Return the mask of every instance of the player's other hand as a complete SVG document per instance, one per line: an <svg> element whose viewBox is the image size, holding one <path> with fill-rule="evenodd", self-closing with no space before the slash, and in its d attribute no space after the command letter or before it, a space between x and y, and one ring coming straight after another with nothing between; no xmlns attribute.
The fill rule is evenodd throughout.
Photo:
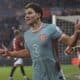
<svg viewBox="0 0 80 80"><path fill-rule="evenodd" d="M3 56L4 57L9 55L9 53L7 49L0 49L0 56Z"/></svg>
<svg viewBox="0 0 80 80"><path fill-rule="evenodd" d="M65 54L71 54L73 52L73 48L68 46L64 51Z"/></svg>
<svg viewBox="0 0 80 80"><path fill-rule="evenodd" d="M0 49L0 55L4 54L5 50L6 49Z"/></svg>
<svg viewBox="0 0 80 80"><path fill-rule="evenodd" d="M8 57L9 55L9 51L4 50L6 51L1 55L4 57Z"/></svg>
<svg viewBox="0 0 80 80"><path fill-rule="evenodd" d="M75 24L75 28L74 26L75 30L75 32L79 32L80 34L80 23L78 19Z"/></svg>

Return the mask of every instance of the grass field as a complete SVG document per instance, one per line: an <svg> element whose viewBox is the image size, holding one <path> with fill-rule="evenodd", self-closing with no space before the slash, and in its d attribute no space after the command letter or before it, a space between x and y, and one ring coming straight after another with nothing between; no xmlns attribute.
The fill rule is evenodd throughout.
<svg viewBox="0 0 80 80"><path fill-rule="evenodd" d="M80 78L76 77L79 76L80 76L80 71L77 66L73 65L62 65L63 70L66 78L66 80L80 80ZM0 67L0 80L8 80L9 75L11 68L12 67ZM32 80L32 67L31 66L27 66L26 68L25 66L25 70L27 75L30 79L31 80ZM20 72L19 68L18 68L15 73L14 76L14 80L23 80L23 78Z"/></svg>

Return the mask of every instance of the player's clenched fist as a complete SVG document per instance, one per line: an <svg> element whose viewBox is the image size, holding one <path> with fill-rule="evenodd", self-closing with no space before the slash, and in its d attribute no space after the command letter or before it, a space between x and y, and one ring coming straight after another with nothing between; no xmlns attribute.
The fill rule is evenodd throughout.
<svg viewBox="0 0 80 80"><path fill-rule="evenodd" d="M71 54L73 52L73 48L69 46L64 50L64 53L69 54Z"/></svg>
<svg viewBox="0 0 80 80"><path fill-rule="evenodd" d="M75 24L75 30L76 32L80 32L80 23L78 19Z"/></svg>

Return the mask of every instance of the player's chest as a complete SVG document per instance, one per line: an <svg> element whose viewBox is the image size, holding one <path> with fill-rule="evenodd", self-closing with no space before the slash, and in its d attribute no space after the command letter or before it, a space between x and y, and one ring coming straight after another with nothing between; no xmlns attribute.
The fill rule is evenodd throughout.
<svg viewBox="0 0 80 80"><path fill-rule="evenodd" d="M49 42L49 34L48 34L45 32L39 32L41 33L36 33L30 34L27 36L26 34L27 39L26 37L26 40L25 40L28 45L39 44L37 45L42 45L47 43L48 40Z"/></svg>

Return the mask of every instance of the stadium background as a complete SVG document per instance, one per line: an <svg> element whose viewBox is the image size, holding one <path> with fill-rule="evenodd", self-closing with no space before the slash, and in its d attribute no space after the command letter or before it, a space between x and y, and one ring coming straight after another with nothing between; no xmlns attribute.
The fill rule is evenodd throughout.
<svg viewBox="0 0 80 80"><path fill-rule="evenodd" d="M76 23L77 18L78 20L80 16L79 17L80 13L80 0L46 0L48 1L44 0L0 0L0 43L4 43L9 49L10 47L13 36L13 34L12 30L15 26L15 28L19 28L22 29L23 32L27 26L25 26L24 19L24 14L23 12L25 4L27 4L29 2L35 2L40 4L43 9L43 21L45 22L52 23L52 16L53 14L56 15L56 24L66 33L70 35L73 33L74 27L73 28L75 21ZM61 63L66 64L70 64L72 59L72 58L76 57L76 54L75 53L67 56L65 56L64 51L64 50L66 46L67 45L59 44L59 51L60 55ZM8 60L8 59L4 57L0 57L0 66L5 66L12 65L13 59ZM31 65L31 59L29 58L26 60L24 57L24 64L27 65Z"/></svg>

